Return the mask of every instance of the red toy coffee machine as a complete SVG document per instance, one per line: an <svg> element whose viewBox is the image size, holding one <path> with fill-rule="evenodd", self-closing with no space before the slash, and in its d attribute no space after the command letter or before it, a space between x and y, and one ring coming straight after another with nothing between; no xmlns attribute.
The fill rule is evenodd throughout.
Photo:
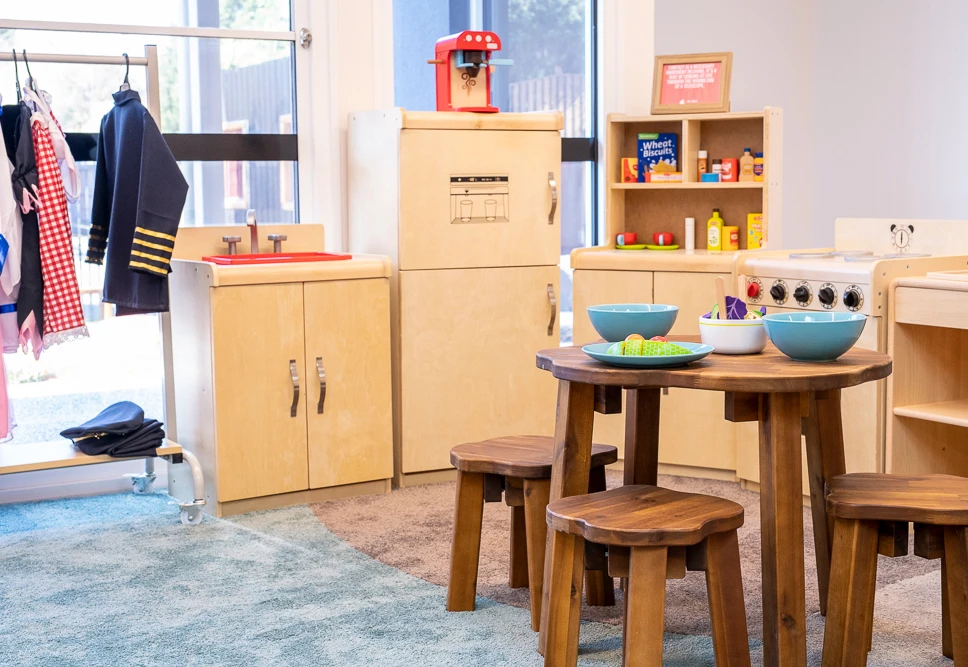
<svg viewBox="0 0 968 667"><path fill-rule="evenodd" d="M435 65L437 111L498 112L498 108L491 105L491 66L496 65L510 65L513 61L492 59L492 52L502 49L498 35L492 32L467 30L438 40L435 47L435 59L427 62Z"/></svg>

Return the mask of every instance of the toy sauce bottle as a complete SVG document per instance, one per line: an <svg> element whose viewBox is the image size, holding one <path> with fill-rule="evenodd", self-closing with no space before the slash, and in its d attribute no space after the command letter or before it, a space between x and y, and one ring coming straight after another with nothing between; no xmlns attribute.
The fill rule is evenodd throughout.
<svg viewBox="0 0 968 667"><path fill-rule="evenodd" d="M714 207L712 216L707 222L707 250L719 251L722 250L722 241L724 222L720 215L719 209Z"/></svg>

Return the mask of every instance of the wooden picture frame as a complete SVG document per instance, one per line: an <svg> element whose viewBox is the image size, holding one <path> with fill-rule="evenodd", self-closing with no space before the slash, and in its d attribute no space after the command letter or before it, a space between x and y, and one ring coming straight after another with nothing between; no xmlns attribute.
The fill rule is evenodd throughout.
<svg viewBox="0 0 968 667"><path fill-rule="evenodd" d="M654 70L651 114L668 114L730 112L730 87L732 56L731 52L716 53L691 54L656 56L654 60ZM680 86L672 84L667 77L671 76L670 66L679 73L680 80L685 80L684 74L690 71L707 73L707 79L689 81L688 89L695 95L692 99L681 97Z"/></svg>

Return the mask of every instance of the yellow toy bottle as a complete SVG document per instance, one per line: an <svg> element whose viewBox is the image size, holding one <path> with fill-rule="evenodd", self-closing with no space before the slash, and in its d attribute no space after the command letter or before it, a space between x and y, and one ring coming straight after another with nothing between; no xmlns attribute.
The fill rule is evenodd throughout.
<svg viewBox="0 0 968 667"><path fill-rule="evenodd" d="M719 208L714 208L712 216L707 222L707 249L718 251L722 250L722 236L724 221L720 216Z"/></svg>

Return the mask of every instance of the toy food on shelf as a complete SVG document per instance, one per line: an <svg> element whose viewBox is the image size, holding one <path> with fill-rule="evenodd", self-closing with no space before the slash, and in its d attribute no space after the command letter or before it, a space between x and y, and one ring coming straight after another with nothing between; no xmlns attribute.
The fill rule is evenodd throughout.
<svg viewBox="0 0 968 667"><path fill-rule="evenodd" d="M689 349L669 342L664 338L660 336L655 337L647 341L641 335L632 334L624 341L613 343L607 350L607 354L626 356L671 356L692 353Z"/></svg>
<svg viewBox="0 0 968 667"><path fill-rule="evenodd" d="M732 320L748 320L761 319L766 313L765 305L758 308L749 309L746 303L740 298L726 295L725 299L727 316L725 319ZM720 308L718 303L713 305L711 311L702 317L706 319L719 319Z"/></svg>
<svg viewBox="0 0 968 667"><path fill-rule="evenodd" d="M735 158L726 158L722 160L722 182L736 182L738 178L739 161Z"/></svg>
<svg viewBox="0 0 968 667"><path fill-rule="evenodd" d="M714 208L712 216L707 222L707 250L722 250L722 237L724 221L720 216L719 208Z"/></svg>
<svg viewBox="0 0 968 667"><path fill-rule="evenodd" d="M638 158L622 158L622 183L631 183L639 181L638 162Z"/></svg>
<svg viewBox="0 0 968 667"><path fill-rule="evenodd" d="M652 183L669 182L683 182L683 174L680 172L651 172L646 174L646 182Z"/></svg>
<svg viewBox="0 0 968 667"><path fill-rule="evenodd" d="M756 182L763 182L764 178L765 166L764 160L762 152L756 152L754 157L753 170L754 178L752 179Z"/></svg>
<svg viewBox="0 0 968 667"><path fill-rule="evenodd" d="M695 218L691 217L685 217L685 250L695 250Z"/></svg>
<svg viewBox="0 0 968 667"><path fill-rule="evenodd" d="M719 180L722 180L722 176L723 170L722 160L718 158L714 158L712 161L711 173L715 174L719 176Z"/></svg>
<svg viewBox="0 0 968 667"><path fill-rule="evenodd" d="M650 173L677 173L677 135L673 133L639 133L638 138L638 182L646 182L645 174Z"/></svg>
<svg viewBox="0 0 968 667"><path fill-rule="evenodd" d="M739 250L739 228L735 226L723 226L723 250Z"/></svg>
<svg viewBox="0 0 968 667"><path fill-rule="evenodd" d="M708 172L708 155L707 151L703 150L698 150L697 167L697 171L700 175L704 174Z"/></svg>
<svg viewBox="0 0 968 667"><path fill-rule="evenodd" d="M701 182L705 182L716 183L721 182L721 173L706 173L701 175Z"/></svg>
<svg viewBox="0 0 968 667"><path fill-rule="evenodd" d="M762 213L749 213L747 217L747 231L748 235L747 244L747 249L758 249L762 247L763 237L763 217Z"/></svg>
<svg viewBox="0 0 968 667"><path fill-rule="evenodd" d="M754 179L754 158L750 152L750 148L744 148L744 154L739 160L739 181L744 182L752 182Z"/></svg>

